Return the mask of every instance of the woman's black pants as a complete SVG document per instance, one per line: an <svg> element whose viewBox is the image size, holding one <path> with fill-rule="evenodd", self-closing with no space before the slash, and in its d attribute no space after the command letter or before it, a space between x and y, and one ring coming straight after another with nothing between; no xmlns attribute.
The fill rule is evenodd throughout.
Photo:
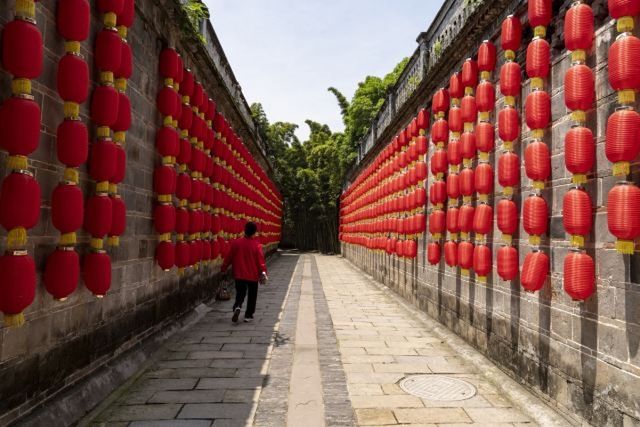
<svg viewBox="0 0 640 427"><path fill-rule="evenodd" d="M235 302L233 308L234 310L239 307L242 308L243 303L248 291L248 297L247 306L245 312L245 317L252 318L255 311L258 291L258 282L255 282L243 280L236 280L235 283L236 291L236 295Z"/></svg>

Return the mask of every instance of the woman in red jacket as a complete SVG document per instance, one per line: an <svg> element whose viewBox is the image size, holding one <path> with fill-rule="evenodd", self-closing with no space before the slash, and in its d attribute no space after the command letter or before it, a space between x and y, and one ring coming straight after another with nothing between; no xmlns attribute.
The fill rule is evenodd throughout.
<svg viewBox="0 0 640 427"><path fill-rule="evenodd" d="M245 237L234 240L221 268L221 272L224 274L229 266L232 266L236 289L236 296L233 308L234 313L232 319L235 324L238 320L244 300L248 290L248 299L244 322L251 322L255 311L258 289L258 283L265 283L267 279L267 273L265 260L261 244L254 237L257 230L257 225L252 222L248 222L245 226Z"/></svg>

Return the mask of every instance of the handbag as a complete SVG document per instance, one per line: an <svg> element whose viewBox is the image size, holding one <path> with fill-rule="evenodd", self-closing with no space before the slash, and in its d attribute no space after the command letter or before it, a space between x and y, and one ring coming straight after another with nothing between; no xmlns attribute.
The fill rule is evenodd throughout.
<svg viewBox="0 0 640 427"><path fill-rule="evenodd" d="M222 301L226 301L230 300L231 297L230 292L228 288L228 282L227 280L223 280L220 286L217 291L216 300Z"/></svg>

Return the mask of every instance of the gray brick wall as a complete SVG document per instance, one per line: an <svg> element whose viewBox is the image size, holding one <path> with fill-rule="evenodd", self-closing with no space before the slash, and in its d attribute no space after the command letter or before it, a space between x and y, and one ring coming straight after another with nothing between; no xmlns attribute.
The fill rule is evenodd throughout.
<svg viewBox="0 0 640 427"><path fill-rule="evenodd" d="M551 278L540 292L532 294L523 291L518 281L502 282L495 271L485 284L475 280L475 276L465 277L446 265L430 266L426 260L424 236L419 242L419 254L417 260L403 260L350 245L343 245L344 256L454 331L500 365L515 378L570 417L598 425L640 425L640 254L628 256L618 254L613 247L615 239L608 231L606 220L607 193L617 180L611 176L611 165L604 155L604 139L606 120L615 107L615 94L607 82L607 50L615 38L615 27L607 16L606 1L596 0L592 4L596 17L596 41L587 61L596 74L596 106L588 115L588 125L596 135L597 149L596 166L586 187L594 203L594 227L586 242L587 251L595 260L598 278L596 294L584 303L573 302L563 291L563 260L570 246L562 224L562 198L570 186L570 175L564 167L564 135L571 124L564 103L563 79L571 60L562 43L563 18L570 1L554 1L554 18L548 38L552 45L552 71L545 87L552 96L552 124L545 137L552 154L552 178L543 193L551 210L549 233L541 245L551 258ZM530 248L522 226L515 242L519 250L521 265ZM516 201L521 211L521 202L532 189L523 167L520 196ZM530 137L523 119L522 138L515 150L523 160L525 146ZM515 1L504 14L516 12L526 21L526 11L521 2ZM518 59L523 64L525 50L532 33L524 24L525 31ZM493 39L499 49L499 33L487 28L483 37L478 37L476 46L485 38ZM496 226L492 237L495 268L495 252L499 247L500 233ZM517 105L520 111L528 90L528 81L523 80L523 91ZM639 159L632 166L634 182L640 182ZM430 101L432 93L416 93L425 107ZM491 81L497 82L503 58L499 50L499 61ZM460 62L450 72L460 69L462 59L475 54L474 50L460 53ZM497 153L490 158L497 174ZM502 100L498 98L495 113L502 108ZM495 188L498 195L500 190L496 175Z"/></svg>
<svg viewBox="0 0 640 427"><path fill-rule="evenodd" d="M11 329L0 326L0 424L4 424L24 413L65 386L70 385L120 353L160 329L163 325L188 311L200 302L214 295L219 267L211 267L179 277L175 271L166 274L155 264L154 255L157 238L152 223L153 192L152 187L153 169L160 162L154 147L155 133L162 122L155 105L159 83L157 69L160 50L167 45L176 47L182 54L186 64L193 70L238 133L250 137L252 133L241 114L236 90L226 87L217 64L228 65L222 52L209 45L209 50L220 55L214 61L197 39L182 32L183 20L174 0L136 0L137 18L128 38L134 52L134 73L129 83L128 94L132 103L133 122L127 136L127 176L118 189L127 205L127 231L121 238L120 247L109 252L112 258L112 286L105 298L99 301L80 283L77 290L64 302L54 301L41 284L41 276L47 257L54 249L59 236L50 219L50 195L62 175L63 167L56 159L55 138L57 126L63 120L62 105L56 90L57 61L64 53L64 41L56 32L56 0L41 0L37 5L37 19L45 44L43 74L34 83L34 94L42 110L41 141L38 149L30 158L29 164L42 189L41 217L37 226L29 231L29 252L34 255L39 275L35 302L25 311L26 325ZM92 76L96 78L92 55L95 35L101 26L93 0L90 39L82 44L82 52L90 65ZM5 0L0 3L0 28L12 19L15 0ZM9 96L11 76L0 69L0 99ZM80 185L86 197L93 191L94 185L83 166ZM78 250L82 255L88 247L89 235L80 231ZM0 176L5 177L5 153L0 153ZM0 233L0 249L7 247L5 230ZM83 119L88 123L88 102L81 108ZM260 152L255 140L249 140L253 152ZM96 129L89 123L93 138Z"/></svg>

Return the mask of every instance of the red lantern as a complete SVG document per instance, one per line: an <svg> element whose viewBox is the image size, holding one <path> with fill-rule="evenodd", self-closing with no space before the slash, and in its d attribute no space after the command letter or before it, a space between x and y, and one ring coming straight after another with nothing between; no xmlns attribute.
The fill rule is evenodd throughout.
<svg viewBox="0 0 640 427"><path fill-rule="evenodd" d="M608 0L608 5L609 13L613 18L618 19L625 17L631 16L632 17L640 14L640 1L636 0Z"/></svg>
<svg viewBox="0 0 640 427"><path fill-rule="evenodd" d="M590 51L593 42L594 30L594 15L592 9L589 5L582 3L575 3L568 10L565 16L564 27L564 35L566 48L571 51L576 51L580 50L585 51ZM637 0L636 3L640 4Z"/></svg>
<svg viewBox="0 0 640 427"><path fill-rule="evenodd" d="M443 149L438 149L432 155L430 164L432 175L444 174L447 170L448 166L447 151Z"/></svg>
<svg viewBox="0 0 640 427"><path fill-rule="evenodd" d="M504 51L515 51L519 49L521 43L522 31L522 26L519 18L512 15L510 15L502 22L501 31L501 46Z"/></svg>
<svg viewBox="0 0 640 427"><path fill-rule="evenodd" d="M434 181L431 185L429 190L430 194L430 199L433 205L443 204L446 200L447 194L446 185L444 181Z"/></svg>
<svg viewBox="0 0 640 427"><path fill-rule="evenodd" d="M125 39L122 39L121 48L121 60L119 68L115 72L115 77L119 79L123 79L127 80L131 78L133 70L133 54L130 46Z"/></svg>
<svg viewBox="0 0 640 427"><path fill-rule="evenodd" d="M40 214L40 203L41 193L39 183L28 173L13 172L6 176L2 182L0 192L0 223L10 234L9 238L11 239L12 230L21 228L30 229L34 227L38 222Z"/></svg>
<svg viewBox="0 0 640 427"><path fill-rule="evenodd" d="M504 246L497 250L497 271L499 276L505 281L509 281L514 279L517 277L519 270L519 260L517 248L510 246Z"/></svg>
<svg viewBox="0 0 640 427"><path fill-rule="evenodd" d="M591 199L588 193L582 189L574 188L566 193L563 200L563 204L562 217L565 230L572 236L572 240L575 245L584 246L584 241L583 236L589 235L592 225L592 204Z"/></svg>
<svg viewBox="0 0 640 427"><path fill-rule="evenodd" d="M549 94L546 92L541 90L537 90L530 93L526 98L525 113L526 123L531 130L540 130L546 128L549 123L551 115L551 100ZM541 135L534 135L534 137L541 137Z"/></svg>
<svg viewBox="0 0 640 427"><path fill-rule="evenodd" d="M183 79L180 84L180 88L179 93L184 96L189 96L189 97L193 94L194 86L194 82L195 84L193 73L187 69L183 69ZM185 129L182 126L180 127Z"/></svg>
<svg viewBox="0 0 640 427"><path fill-rule="evenodd" d="M609 232L617 238L616 247L620 253L632 254L635 246L634 241L640 234L640 190L637 186L629 184L615 185L609 192L607 203L607 217Z"/></svg>
<svg viewBox="0 0 640 427"><path fill-rule="evenodd" d="M462 109L460 107L452 107L449 111L448 119L449 131L459 133L463 131Z"/></svg>
<svg viewBox="0 0 640 427"><path fill-rule="evenodd" d="M473 260L473 268L476 274L481 281L486 280L486 278L492 270L492 254L491 250L488 246L484 245L478 245L474 247Z"/></svg>
<svg viewBox="0 0 640 427"><path fill-rule="evenodd" d="M427 247L427 257L429 264L434 265L438 264L440 261L441 257L441 253L440 244L437 242L430 242Z"/></svg>
<svg viewBox="0 0 640 427"><path fill-rule="evenodd" d="M40 130L41 114L39 105L34 101L29 99L17 97L10 97L5 99L0 108L0 127L2 134L2 139L0 146L11 155L16 155L27 156L34 152L38 146L40 137Z"/></svg>
<svg viewBox="0 0 640 427"><path fill-rule="evenodd" d="M445 230L446 219L444 211L440 210L433 210L429 216L429 231L437 240L440 236Z"/></svg>
<svg viewBox="0 0 640 427"><path fill-rule="evenodd" d="M477 192L482 195L488 195L493 193L494 183L494 172L492 166L488 163L479 163L475 171L475 187Z"/></svg>
<svg viewBox="0 0 640 427"><path fill-rule="evenodd" d="M493 209L490 205L482 203L476 207L474 216L473 225L473 229L478 237L481 239L486 235L490 233L493 228Z"/></svg>
<svg viewBox="0 0 640 427"><path fill-rule="evenodd" d="M505 96L515 97L519 95L521 90L521 68L519 64L515 62L507 62L501 67L500 74L500 91Z"/></svg>
<svg viewBox="0 0 640 427"><path fill-rule="evenodd" d="M478 83L478 67L477 62L469 58L465 60L462 66L461 81L463 87L468 88L475 88Z"/></svg>
<svg viewBox="0 0 640 427"><path fill-rule="evenodd" d="M111 226L108 234L110 238L111 237L116 237L120 236L125 233L126 225L126 206L120 195L115 196L111 196L112 216ZM117 246L117 238L114 246Z"/></svg>
<svg viewBox="0 0 640 427"><path fill-rule="evenodd" d="M79 255L74 251L72 247L62 247L56 249L47 259L43 280L47 291L57 300L63 301L76 290L80 274L80 262Z"/></svg>
<svg viewBox="0 0 640 427"><path fill-rule="evenodd" d="M88 131L86 126L82 121L76 120L64 120L58 127L57 131L56 148L59 161L69 167L78 167L87 161L88 153Z"/></svg>
<svg viewBox="0 0 640 427"><path fill-rule="evenodd" d="M443 119L438 119L433 125L431 130L431 134L432 142L437 145L439 143L447 143L449 136L449 129L448 122Z"/></svg>
<svg viewBox="0 0 640 427"><path fill-rule="evenodd" d="M460 191L462 195L466 199L472 196L475 191L475 185L474 170L470 168L464 168L460 174Z"/></svg>
<svg viewBox="0 0 640 427"><path fill-rule="evenodd" d="M518 212L516 204L513 200L503 199L497 203L497 227L503 234L503 240L510 241L511 235L515 234L518 228Z"/></svg>
<svg viewBox="0 0 640 427"><path fill-rule="evenodd" d="M90 6L88 0L59 0L57 10L57 30L63 39L75 41L83 41L87 39L89 31L90 19Z"/></svg>
<svg viewBox="0 0 640 427"><path fill-rule="evenodd" d="M516 109L511 107L507 107L499 111L498 118L498 130L499 138L504 142L512 142L518 139L520 130L520 126L518 113Z"/></svg>
<svg viewBox="0 0 640 427"><path fill-rule="evenodd" d="M550 45L545 39L539 38L534 38L527 48L526 63L526 71L529 78L544 78L548 76L550 68Z"/></svg>
<svg viewBox="0 0 640 427"><path fill-rule="evenodd" d="M14 253L7 252L0 257L0 309L4 314L5 325L10 326L20 326L25 322L22 313L35 299L36 279L35 263L32 257L21 251Z"/></svg>
<svg viewBox="0 0 640 427"><path fill-rule="evenodd" d="M176 251L174 244L170 241L162 241L158 243L156 248L155 257L158 264L163 270L168 271L175 265Z"/></svg>
<svg viewBox="0 0 640 427"><path fill-rule="evenodd" d="M125 132L130 129L131 125L131 105L130 101L128 97L125 93L119 92L118 111L117 119L112 127L115 132Z"/></svg>
<svg viewBox="0 0 640 427"><path fill-rule="evenodd" d="M444 245L445 260L446 264L450 267L454 267L458 265L458 244L453 241L447 241Z"/></svg>
<svg viewBox="0 0 640 427"><path fill-rule="evenodd" d="M458 139L452 139L447 146L447 157L449 164L455 166L459 165L462 161L462 142Z"/></svg>
<svg viewBox="0 0 640 427"><path fill-rule="evenodd" d="M518 187L520 180L520 160L517 154L509 151L501 155L498 160L498 180L500 185L505 188L505 194L511 194L513 191L513 187Z"/></svg>
<svg viewBox="0 0 640 427"><path fill-rule="evenodd" d="M60 60L58 64L57 75L57 89L60 96L64 101L73 102L80 104L86 101L88 96L89 82L89 68L87 63L80 57L74 54L66 54Z"/></svg>
<svg viewBox="0 0 640 427"><path fill-rule="evenodd" d="M157 100L156 104L158 109L163 116L168 116L178 118L179 111L176 110L178 104L176 100L179 95L172 87L168 86L164 86L158 94Z"/></svg>
<svg viewBox="0 0 640 427"><path fill-rule="evenodd" d="M476 97L469 95L463 97L461 104L461 118L464 123L475 123L477 119L478 109L476 103Z"/></svg>
<svg viewBox="0 0 640 427"><path fill-rule="evenodd" d="M432 104L432 109L435 115L443 115L449 108L450 104L449 93L447 89L441 88L433 95Z"/></svg>
<svg viewBox="0 0 640 427"><path fill-rule="evenodd" d="M452 98L456 99L460 99L463 95L463 86L461 80L460 73L455 73L451 75L449 82L449 93Z"/></svg>
<svg viewBox="0 0 640 427"><path fill-rule="evenodd" d="M123 26L127 28L132 27L135 17L135 9L134 0L124 0L122 10L117 15L117 22L118 26Z"/></svg>
<svg viewBox="0 0 640 427"><path fill-rule="evenodd" d="M159 69L161 77L165 79L169 78L175 80L178 75L179 61L179 56L176 50L172 48L166 48L161 51L159 59Z"/></svg>
<svg viewBox="0 0 640 427"><path fill-rule="evenodd" d="M98 0L97 5L99 12L103 14L110 13L118 14L122 12L124 5L124 0Z"/></svg>
<svg viewBox="0 0 640 427"><path fill-rule="evenodd" d="M69 184L61 183L52 191L51 208L51 216L52 224L63 234L72 233L82 227L84 212L84 204L82 191L76 184Z"/></svg>
<svg viewBox="0 0 640 427"><path fill-rule="evenodd" d="M122 40L116 29L104 28L97 33L94 57L96 67L102 71L110 71L115 73L120 68L122 56Z"/></svg>
<svg viewBox="0 0 640 427"><path fill-rule="evenodd" d="M566 293L574 300L583 301L590 297L595 292L595 265L593 259L585 253L577 252L571 252L565 257L564 264L564 288Z"/></svg>
<svg viewBox="0 0 640 427"><path fill-rule="evenodd" d="M565 140L565 166L572 174L580 176L573 182L581 183L586 181L585 175L589 173L592 169L595 161L595 147L593 134L589 128L585 127L573 127L566 133Z"/></svg>
<svg viewBox="0 0 640 427"><path fill-rule="evenodd" d="M535 27L544 27L548 26L551 21L552 15L552 0L528 0L528 12L529 22L531 26L535 29Z"/></svg>
<svg viewBox="0 0 640 427"><path fill-rule="evenodd" d="M530 242L533 244L539 244L540 236L546 234L548 221L548 208L545 199L539 196L534 195L525 199L523 206L523 225L524 229L530 236Z"/></svg>
<svg viewBox="0 0 640 427"><path fill-rule="evenodd" d="M474 246L471 242L463 241L457 244L457 259L459 267L464 270L470 270L473 266L473 260Z"/></svg>
<svg viewBox="0 0 640 427"><path fill-rule="evenodd" d="M534 292L539 290L543 287L549 272L549 258L543 251L535 251L526 255L522 268L521 279L521 283L524 289L529 292Z"/></svg>
<svg viewBox="0 0 640 427"><path fill-rule="evenodd" d="M450 173L452 174L447 175L446 182L447 194L450 199L457 199L460 195L460 179L458 175L454 173Z"/></svg>
<svg viewBox="0 0 640 427"><path fill-rule="evenodd" d="M640 54L640 39L634 36L623 34L609 47L608 64L608 73L610 85L614 90L623 92L619 96L619 100L624 104L634 103L635 97L634 92L640 89L640 63L636 59Z"/></svg>
<svg viewBox="0 0 640 427"><path fill-rule="evenodd" d="M33 23L19 18L9 22L4 26L3 35L3 65L5 69L15 77L33 80L39 77L42 71L43 53L43 44L42 35L37 26Z"/></svg>
<svg viewBox="0 0 640 427"><path fill-rule="evenodd" d="M495 89L492 83L486 80L478 84L476 93L477 107L478 111L483 112L489 112L493 110L495 106ZM486 114L483 118L481 115L481 119L487 119Z"/></svg>
<svg viewBox="0 0 640 427"><path fill-rule="evenodd" d="M173 231L176 225L176 209L172 204L168 203L166 204L160 204L155 207L154 212L154 224L156 231L160 234L164 234L169 233Z"/></svg>
<svg viewBox="0 0 640 427"><path fill-rule="evenodd" d="M406 258L410 258L412 259L417 257L417 244L415 240L408 240L404 242L404 255Z"/></svg>
<svg viewBox="0 0 640 427"><path fill-rule="evenodd" d="M395 252L398 257L402 258L405 256L404 251L404 241L400 240L398 240L397 239L396 244Z"/></svg>
<svg viewBox="0 0 640 427"><path fill-rule="evenodd" d="M189 227L189 212L184 208L177 208L176 211L175 229L176 233L181 234L187 234Z"/></svg>
<svg viewBox="0 0 640 427"><path fill-rule="evenodd" d="M93 92L91 103L91 119L99 126L105 126L110 127L114 125L118 118L118 109L119 95L113 86L97 86Z"/></svg>
<svg viewBox="0 0 640 427"><path fill-rule="evenodd" d="M494 44L487 40L484 40L479 47L478 52L478 69L482 72L487 72L489 73L495 69L496 61L496 48ZM480 111L486 111L485 109Z"/></svg>
<svg viewBox="0 0 640 427"><path fill-rule="evenodd" d="M106 195L94 195L87 200L87 204L85 209L84 228L93 238L103 238L111 230L112 220L112 203L111 198Z"/></svg>
<svg viewBox="0 0 640 427"><path fill-rule="evenodd" d="M167 126L162 126L156 135L156 148L159 154L163 157L176 157L179 152L179 136L177 132L174 128Z"/></svg>
<svg viewBox="0 0 640 427"><path fill-rule="evenodd" d="M640 152L640 144L637 143L637 138L640 133L640 114L631 109L619 109L609 116L606 128L605 153L609 161L614 162L613 175L625 175L629 173L629 163L637 157Z"/></svg>
<svg viewBox="0 0 640 427"><path fill-rule="evenodd" d="M549 178L551 174L551 158L549 148L544 142L538 141L534 141L527 146L525 150L525 170L528 177L534 181L534 187L539 187L544 186L542 182Z"/></svg>
<svg viewBox="0 0 640 427"><path fill-rule="evenodd" d="M477 150L483 153L488 153L492 151L495 146L495 134L494 125L491 123L482 121L478 123L475 129L476 145Z"/></svg>
<svg viewBox="0 0 640 427"><path fill-rule="evenodd" d="M458 221L459 213L459 209L456 207L449 207L446 212L446 223L447 231L452 234L457 234L460 230Z"/></svg>
<svg viewBox="0 0 640 427"><path fill-rule="evenodd" d="M194 116L193 110L191 108L188 104L182 104L182 110L179 116L179 128L187 130L191 128L193 124ZM182 90L182 85L181 88Z"/></svg>
<svg viewBox="0 0 640 427"><path fill-rule="evenodd" d="M106 295L110 287L111 281L111 259L104 251L88 252L83 259L83 279L86 287L95 295L100 298Z"/></svg>
<svg viewBox="0 0 640 427"><path fill-rule="evenodd" d="M461 233L467 234L473 231L473 225L475 214L475 207L468 205L462 205L459 210L458 220Z"/></svg>
<svg viewBox="0 0 640 427"><path fill-rule="evenodd" d="M577 64L570 67L565 76L564 84L565 92L565 105L571 110L585 111L591 109L595 100L595 80L593 72L589 67L583 64Z"/></svg>
<svg viewBox="0 0 640 427"><path fill-rule="evenodd" d="M190 142L187 138L184 138L179 141L179 153L176 160L178 164L185 165L189 163L191 159L192 149Z"/></svg>
<svg viewBox="0 0 640 427"><path fill-rule="evenodd" d="M156 194L163 195L170 195L176 193L176 173L174 167L164 165L156 168L154 172L154 190Z"/></svg>

